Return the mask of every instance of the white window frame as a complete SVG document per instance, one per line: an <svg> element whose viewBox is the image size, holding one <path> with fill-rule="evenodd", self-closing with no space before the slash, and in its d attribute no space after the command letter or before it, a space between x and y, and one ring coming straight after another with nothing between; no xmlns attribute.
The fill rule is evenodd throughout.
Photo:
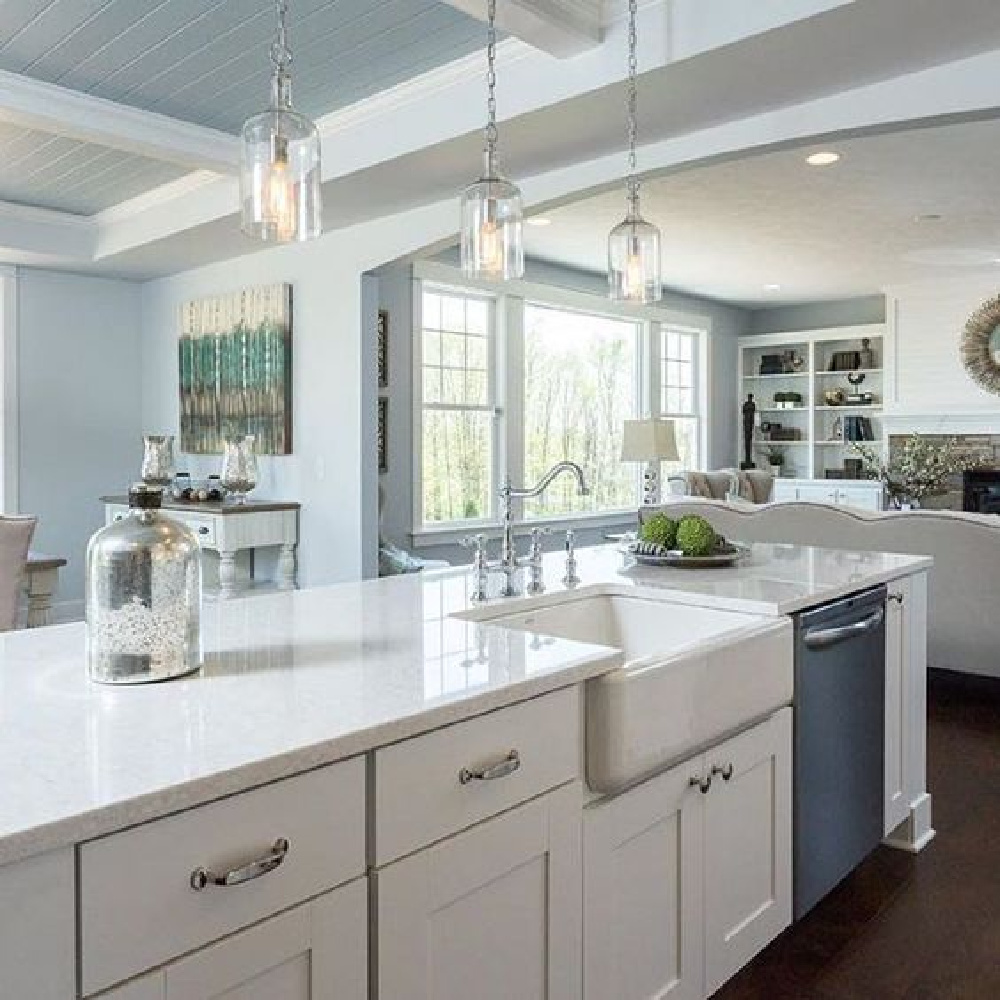
<svg viewBox="0 0 1000 1000"><path fill-rule="evenodd" d="M413 515L414 535L452 530L473 530L480 527L488 527L496 523L496 493L499 485L498 470L502 468L503 428L505 410L502 396L505 380L503 376L504 332L499 314L503 300L480 290L439 281L415 280L413 297L414 329L413 382ZM490 474L492 485L489 496L488 517L480 519L453 520L437 525L423 521L423 416L426 409L457 412L470 411L492 413L492 448L493 460ZM487 406L468 406L453 404L425 404L423 396L423 344L424 338L423 295L425 291L439 294L478 299L488 303L489 400Z"/></svg>
<svg viewBox="0 0 1000 1000"><path fill-rule="evenodd" d="M490 499L490 518L429 524L423 522L422 450L423 446L423 342L422 297L424 288L449 294L481 296L492 300L491 323L494 363L490 384L495 416L494 423L492 480L497 488L506 474L517 484L523 470L523 342L524 308L526 304L639 323L636 368L637 415L661 416L660 361L661 325L698 336L695 356L699 462L705 462L709 419L708 370L708 345L711 334L710 317L653 306L609 302L590 293L524 281L508 282L500 291L495 284L465 279L455 267L438 262L420 261L413 268L413 544L435 544L460 537L474 530L499 528L495 493ZM587 524L594 527L619 525L635 508L523 520L520 507L513 507L517 528ZM636 508L641 496L641 470L636 470Z"/></svg>
<svg viewBox="0 0 1000 1000"><path fill-rule="evenodd" d="M705 467L707 462L708 440L708 338L706 329L687 322L682 323L662 321L655 324L650 333L651 339L649 356L651 360L650 414L664 419L695 420L697 444L696 467ZM663 370L663 336L670 331L694 337L692 356L692 372L693 413L671 412L664 406L662 374Z"/></svg>

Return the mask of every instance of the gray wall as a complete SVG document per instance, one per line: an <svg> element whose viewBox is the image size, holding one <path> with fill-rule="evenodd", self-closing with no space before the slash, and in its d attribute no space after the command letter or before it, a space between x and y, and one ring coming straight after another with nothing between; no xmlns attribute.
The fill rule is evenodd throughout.
<svg viewBox="0 0 1000 1000"><path fill-rule="evenodd" d="M380 476L382 534L387 539L406 548L412 548L413 470L412 440L413 296L412 268L409 263L395 263L379 268L371 275L377 279L379 306L389 312L389 381L388 472ZM668 292L662 303L664 307L708 317L713 328L708 347L709 372L708 468L735 464L737 448L737 412L734 391L738 371L736 338L745 333L749 315L744 310L704 299ZM530 259L526 261L525 281L607 297L606 276L567 268L545 261ZM468 562L468 553L453 543L421 547L418 554L430 558L442 558L454 563ZM580 545L599 543L610 527L583 529L578 533ZM447 250L433 259L457 267L457 250ZM560 537L548 538L547 548L560 547ZM628 528L628 521L617 527Z"/></svg>
<svg viewBox="0 0 1000 1000"><path fill-rule="evenodd" d="M847 326L884 323L886 313L885 298L882 294L851 299L826 302L807 303L755 310L749 313L748 334L776 333Z"/></svg>
<svg viewBox="0 0 1000 1000"><path fill-rule="evenodd" d="M141 453L140 289L136 283L38 270L18 269L19 510L39 517L33 547L69 559L69 565L61 572L57 604L72 602L58 613L77 616L82 610L86 543L93 532L104 523L99 495L120 490L138 477Z"/></svg>

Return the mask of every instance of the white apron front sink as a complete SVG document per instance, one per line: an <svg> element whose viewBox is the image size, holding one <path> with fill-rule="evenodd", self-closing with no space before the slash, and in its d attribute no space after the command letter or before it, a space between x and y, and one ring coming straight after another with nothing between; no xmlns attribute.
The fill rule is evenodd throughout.
<svg viewBox="0 0 1000 1000"><path fill-rule="evenodd" d="M786 619L769 619L630 596L584 594L504 615L502 607L481 608L463 617L528 632L614 647L623 651L624 665L586 683L586 758L588 784L599 793L616 790L657 772L790 703L793 689L793 647L791 622Z"/></svg>

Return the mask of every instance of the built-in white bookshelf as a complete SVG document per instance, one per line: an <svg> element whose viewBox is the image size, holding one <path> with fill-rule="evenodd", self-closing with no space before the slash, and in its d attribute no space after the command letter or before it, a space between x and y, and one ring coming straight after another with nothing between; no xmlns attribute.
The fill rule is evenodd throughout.
<svg viewBox="0 0 1000 1000"><path fill-rule="evenodd" d="M844 460L858 457L849 438L870 428L872 437L867 443L883 451L888 447L883 416L885 373L885 330L881 324L775 334L758 335L739 338L739 428L740 460L743 456L742 406L751 392L757 408L757 425L754 432L754 462L763 467L772 448L784 454L783 476L824 479L828 470L844 472ZM846 396L870 392L871 403L847 402ZM793 440L772 438L774 424L795 436ZM783 359L783 370L778 373L761 367L774 363L775 356ZM838 392L843 394L844 402L837 403ZM841 368L856 360L857 367Z"/></svg>

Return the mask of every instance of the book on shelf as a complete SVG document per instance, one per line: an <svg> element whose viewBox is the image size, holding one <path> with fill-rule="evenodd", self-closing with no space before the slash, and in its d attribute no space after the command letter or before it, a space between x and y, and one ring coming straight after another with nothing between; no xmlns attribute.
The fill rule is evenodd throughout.
<svg viewBox="0 0 1000 1000"><path fill-rule="evenodd" d="M860 415L850 415L843 418L844 437L845 441L874 441L875 437L871 421L868 417Z"/></svg>

